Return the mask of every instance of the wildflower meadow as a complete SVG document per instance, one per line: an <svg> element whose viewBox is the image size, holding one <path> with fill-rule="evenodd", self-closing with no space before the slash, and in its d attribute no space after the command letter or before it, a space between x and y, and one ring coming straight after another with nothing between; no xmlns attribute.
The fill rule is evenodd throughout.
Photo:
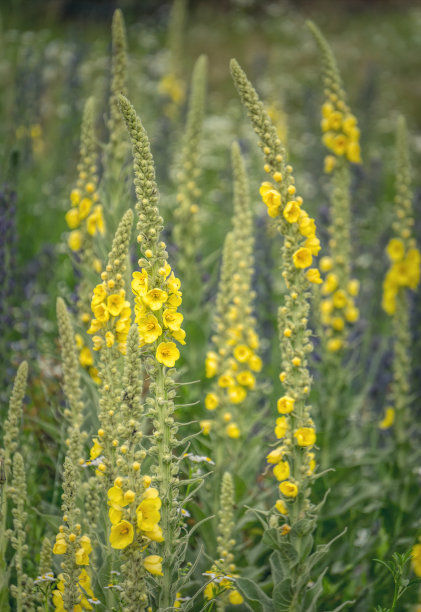
<svg viewBox="0 0 421 612"><path fill-rule="evenodd" d="M21 2L0 3L0 423L0 612L84 611L133 612L225 612L421 612L421 251L421 120L420 107L421 7L410 2L290 2L257 0L136 2Z"/></svg>

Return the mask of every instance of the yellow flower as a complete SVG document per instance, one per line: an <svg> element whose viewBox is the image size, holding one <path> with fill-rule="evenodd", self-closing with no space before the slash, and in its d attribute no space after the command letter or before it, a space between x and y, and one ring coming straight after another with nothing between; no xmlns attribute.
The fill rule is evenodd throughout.
<svg viewBox="0 0 421 612"><path fill-rule="evenodd" d="M278 499L275 504L275 508L280 512L280 514L286 515L288 514L288 510L283 500L279 499Z"/></svg>
<svg viewBox="0 0 421 612"><path fill-rule="evenodd" d="M279 487L280 491L285 497L289 497L294 498L297 496L298 492L298 488L296 484L291 482L291 481L286 480L286 481L280 483Z"/></svg>
<svg viewBox="0 0 421 612"><path fill-rule="evenodd" d="M93 296L91 302L91 307L92 309L100 304L106 300L107 294L106 290L103 284L99 284L94 288L93 292Z"/></svg>
<svg viewBox="0 0 421 612"><path fill-rule="evenodd" d="M304 269L312 265L312 255L309 249L302 247L295 252L293 256L293 261L296 268L300 268Z"/></svg>
<svg viewBox="0 0 421 612"><path fill-rule="evenodd" d="M159 310L162 306L168 299L168 294L164 291L158 288L154 288L147 292L142 298L144 302L150 309L154 311Z"/></svg>
<svg viewBox="0 0 421 612"><path fill-rule="evenodd" d="M174 274L175 273L171 273L171 275L167 280L168 290L169 288L170 293L177 294L181 286L180 278L179 280Z"/></svg>
<svg viewBox="0 0 421 612"><path fill-rule="evenodd" d="M346 150L347 157L350 162L358 164L361 163L361 152L359 143L354 141L349 142L349 143L347 147L347 152Z"/></svg>
<svg viewBox="0 0 421 612"><path fill-rule="evenodd" d="M87 367L93 365L93 357L91 352L89 348L87 347L83 347L79 354L79 360L80 364L84 367Z"/></svg>
<svg viewBox="0 0 421 612"><path fill-rule="evenodd" d="M107 331L105 335L105 339L107 348L111 348L114 344L115 340L115 336L114 335L111 331Z"/></svg>
<svg viewBox="0 0 421 612"><path fill-rule="evenodd" d="M212 421L208 420L203 420L199 422L199 424L202 430L204 435L209 435L212 425Z"/></svg>
<svg viewBox="0 0 421 612"><path fill-rule="evenodd" d="M148 275L146 271L142 269L140 272L138 271L133 272L131 286L134 293L139 296L143 296L147 293L148 287Z"/></svg>
<svg viewBox="0 0 421 612"><path fill-rule="evenodd" d="M139 530L146 531L153 531L155 527L159 522L161 517L159 510L161 506L161 501L159 497L144 499L139 505L136 509L137 522L137 526Z"/></svg>
<svg viewBox="0 0 421 612"><path fill-rule="evenodd" d="M379 424L379 428L384 430L389 428L394 424L395 416L395 410L391 407L387 407L385 411L385 415L383 419L381 420Z"/></svg>
<svg viewBox="0 0 421 612"><path fill-rule="evenodd" d="M269 208L278 208L281 203L281 196L279 192L273 187L271 183L267 182L263 182L261 186L259 191L263 201Z"/></svg>
<svg viewBox="0 0 421 612"><path fill-rule="evenodd" d="M322 288L322 292L324 295L332 293L337 288L338 284L338 279L336 275L337 274L331 273L327 275L325 282Z"/></svg>
<svg viewBox="0 0 421 612"><path fill-rule="evenodd" d="M236 404L243 402L247 395L246 391L243 387L236 385L228 388L228 397L230 402Z"/></svg>
<svg viewBox="0 0 421 612"><path fill-rule="evenodd" d="M211 351L207 353L207 354L205 362L206 373L206 377L209 378L213 377L217 373L218 365L218 356L215 352Z"/></svg>
<svg viewBox="0 0 421 612"><path fill-rule="evenodd" d="M234 439L238 439L240 436L240 430L238 426L234 423L231 423L227 425L226 429L226 433L230 438Z"/></svg>
<svg viewBox="0 0 421 612"><path fill-rule="evenodd" d="M88 215L92 206L92 200L89 198L84 197L79 203L79 216L81 220L85 219Z"/></svg>
<svg viewBox="0 0 421 612"><path fill-rule="evenodd" d="M159 363L161 363L167 367L174 367L176 361L179 359L180 355L179 351L174 342L166 342L168 343L161 342L158 346L156 352L156 358Z"/></svg>
<svg viewBox="0 0 421 612"><path fill-rule="evenodd" d="M344 291L340 289L334 293L333 298L333 304L335 308L340 309L344 308L347 304L347 297Z"/></svg>
<svg viewBox="0 0 421 612"><path fill-rule="evenodd" d="M270 452L267 456L266 458L268 462L268 463L273 464L279 463L282 459L284 454L284 450L282 447L278 447Z"/></svg>
<svg viewBox="0 0 421 612"><path fill-rule="evenodd" d="M107 308L111 316L117 317L121 312L123 308L126 304L125 300L123 296L119 294L112 294L107 297Z"/></svg>
<svg viewBox="0 0 421 612"><path fill-rule="evenodd" d="M78 230L73 230L69 235L68 240L68 244L69 248L73 251L77 251L81 249L82 243L82 233Z"/></svg>
<svg viewBox="0 0 421 612"><path fill-rule="evenodd" d="M336 352L340 350L343 346L343 340L340 338L333 338L328 340L327 347L328 351L332 352Z"/></svg>
<svg viewBox="0 0 421 612"><path fill-rule="evenodd" d="M76 550L75 555L75 561L77 565L89 565L89 556L87 552L83 546L80 547L80 548Z"/></svg>
<svg viewBox="0 0 421 612"><path fill-rule="evenodd" d="M100 456L102 452L102 446L99 442L97 438L94 438L93 441L94 443L90 450L90 460L94 460Z"/></svg>
<svg viewBox="0 0 421 612"><path fill-rule="evenodd" d="M66 552L67 548L67 544L65 540L65 535L61 533L60 533L56 535L56 541L53 548L53 553L58 555L59 554L63 554Z"/></svg>
<svg viewBox="0 0 421 612"><path fill-rule="evenodd" d="M102 206L97 205L87 219L86 224L87 230L89 234L93 236L98 232L103 235L105 231L105 226L102 211Z"/></svg>
<svg viewBox="0 0 421 612"><path fill-rule="evenodd" d="M66 213L65 218L67 224L70 229L74 229L78 227L80 223L79 213L75 208L71 209Z"/></svg>
<svg viewBox="0 0 421 612"><path fill-rule="evenodd" d="M360 284L358 280L356 279L351 279L348 283L347 288L348 294L354 297L358 295L359 291Z"/></svg>
<svg viewBox="0 0 421 612"><path fill-rule="evenodd" d="M162 569L162 557L155 555L150 555L144 558L144 567L147 571L153 575L163 576Z"/></svg>
<svg viewBox="0 0 421 612"><path fill-rule="evenodd" d="M127 521L123 520L117 524L112 526L109 538L112 547L116 549L123 549L130 545L133 541L134 535L134 530L132 524Z"/></svg>
<svg viewBox="0 0 421 612"><path fill-rule="evenodd" d="M300 216L301 210L299 204L295 201L288 201L283 211L283 215L285 218L289 223L293 223L297 222Z"/></svg>
<svg viewBox="0 0 421 612"><path fill-rule="evenodd" d="M230 604L234 605L238 605L242 603L243 603L244 600L242 596L239 592L238 590L234 589L229 591L228 599Z"/></svg>
<svg viewBox="0 0 421 612"><path fill-rule="evenodd" d="M359 309L355 307L355 306L351 304L346 308L345 313L345 317L348 322L353 323L357 321L359 317Z"/></svg>
<svg viewBox="0 0 421 612"><path fill-rule="evenodd" d="M325 256L320 259L319 266L321 271L323 272L327 272L331 270L333 266L333 260L331 257Z"/></svg>
<svg viewBox="0 0 421 612"><path fill-rule="evenodd" d="M286 461L281 461L274 467L273 472L278 481L282 481L287 479L288 478L290 474L290 470L289 463Z"/></svg>
<svg viewBox="0 0 421 612"><path fill-rule="evenodd" d="M320 271L316 268L310 268L306 273L306 277L309 282L315 284L320 284L323 282L320 276Z"/></svg>
<svg viewBox="0 0 421 612"><path fill-rule="evenodd" d="M276 419L276 421L275 434L278 439L280 439L284 437L288 429L288 424L287 420L285 416Z"/></svg>
<svg viewBox="0 0 421 612"><path fill-rule="evenodd" d="M235 359L241 363L248 361L252 354L252 353L248 346L244 345L238 345L234 350L234 355Z"/></svg>
<svg viewBox="0 0 421 612"><path fill-rule="evenodd" d="M164 326L168 328L172 331L179 331L183 320L183 315L174 309L166 309L163 313L163 320Z"/></svg>
<svg viewBox="0 0 421 612"><path fill-rule="evenodd" d="M205 398L205 405L206 409L211 410L212 410L216 409L219 404L219 401L217 396L213 393L208 393Z"/></svg>
<svg viewBox="0 0 421 612"><path fill-rule="evenodd" d="M97 321L102 324L108 321L109 319L109 314L110 314L105 303L99 303L93 310L94 316Z"/></svg>
<svg viewBox="0 0 421 612"><path fill-rule="evenodd" d="M81 197L81 193L79 189L73 189L70 194L70 199L73 206L77 206L79 202Z"/></svg>
<svg viewBox="0 0 421 612"><path fill-rule="evenodd" d="M251 372L247 371L243 371L238 374L236 378L237 378L237 381L240 385L245 386L251 389L255 388L255 378Z"/></svg>
<svg viewBox="0 0 421 612"><path fill-rule="evenodd" d="M313 237L308 237L306 241L304 246L309 249L312 255L317 256L321 248L320 240L315 236L311 236Z"/></svg>
<svg viewBox="0 0 421 612"><path fill-rule="evenodd" d="M305 427L301 427L294 432L294 435L297 441L297 444L302 447L306 447L314 445L316 438L316 434L314 428Z"/></svg>
<svg viewBox="0 0 421 612"><path fill-rule="evenodd" d="M316 231L316 227L314 219L310 218L302 209L299 222L299 231L304 237L311 238L315 237Z"/></svg>
<svg viewBox="0 0 421 612"><path fill-rule="evenodd" d="M153 314L149 313L149 314L142 318L138 322L138 327L140 335L145 343L153 343L162 333L162 329L158 322L157 318Z"/></svg>
<svg viewBox="0 0 421 612"><path fill-rule="evenodd" d="M277 402L277 408L279 413L282 414L287 414L293 411L294 407L295 400L292 398L288 396L284 396L280 398L279 398Z"/></svg>
<svg viewBox="0 0 421 612"><path fill-rule="evenodd" d="M250 369L256 372L260 372L262 368L262 361L260 357L256 355L251 355L251 356L248 361L248 366L249 364Z"/></svg>
<svg viewBox="0 0 421 612"><path fill-rule="evenodd" d="M227 388L232 386L236 383L235 382L232 376L228 374L222 374L218 379L218 386L222 388Z"/></svg>

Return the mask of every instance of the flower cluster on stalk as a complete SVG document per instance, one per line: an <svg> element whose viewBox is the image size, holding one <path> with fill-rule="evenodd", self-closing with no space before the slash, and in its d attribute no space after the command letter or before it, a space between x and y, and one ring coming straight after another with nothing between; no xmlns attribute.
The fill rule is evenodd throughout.
<svg viewBox="0 0 421 612"><path fill-rule="evenodd" d="M209 427L216 427L218 435L223 434L234 439L239 438L242 432L241 413L234 408L243 404L256 385L256 373L260 372L262 365L261 359L258 354L259 340L256 330L256 321L253 315L253 301L256 295L252 288L252 278L254 270L254 245L251 209L245 168L238 144L234 143L232 149L232 162L234 173L234 195L233 228L226 237L224 247L214 320L214 333L211 338L213 346L206 356L206 377L215 380L205 398L205 408L211 412L217 410L215 422L206 420L201 423L204 433L209 433Z"/></svg>
<svg viewBox="0 0 421 612"><path fill-rule="evenodd" d="M330 213L331 221L329 229L330 238L329 243L330 255L320 258L320 269L324 274L324 280L321 289L321 321L326 330L326 347L329 352L335 353L345 348L349 327L359 319L359 311L354 301L359 292L359 281L351 278L351 255L350 181L350 163L361 164L360 133L356 119L346 102L345 94L336 62L330 47L319 30L313 23L308 23L309 27L322 54L325 103L322 106L322 115L321 126L323 134L323 142L330 152L325 158L325 172L331 175L332 188Z"/></svg>

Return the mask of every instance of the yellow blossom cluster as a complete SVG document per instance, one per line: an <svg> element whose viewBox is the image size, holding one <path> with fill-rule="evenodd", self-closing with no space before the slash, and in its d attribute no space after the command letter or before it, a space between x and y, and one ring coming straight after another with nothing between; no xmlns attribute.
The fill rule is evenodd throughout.
<svg viewBox="0 0 421 612"><path fill-rule="evenodd" d="M225 574L215 567L205 572L205 576L209 577L210 581L206 586L204 590L204 599L211 600L218 598L218 601L221 601L221 595L225 595L226 603L233 605L238 605L242 604L244 600L240 592L235 588L233 579L235 575L229 574Z"/></svg>
<svg viewBox="0 0 421 612"><path fill-rule="evenodd" d="M71 207L65 215L66 223L71 231L68 238L68 245L72 251L78 252L86 248L87 237L92 237L97 233L104 234L105 226L102 207L99 203L99 196L97 191L98 183L97 167L95 161L95 138L93 130L93 100L89 99L85 107L82 126L81 147L81 157L77 168L79 174L76 186L71 192L70 197Z"/></svg>
<svg viewBox="0 0 421 612"><path fill-rule="evenodd" d="M339 269L335 272L335 263L332 257L326 256L321 258L320 263L320 270L325 273L325 277L321 289L322 300L320 306L321 321L326 328L327 344L327 349L331 352L335 352L343 348L344 344L344 338L347 324L354 324L359 318L359 310L355 303L355 299L358 295L360 286L358 279L350 279L343 287L344 276Z"/></svg>
<svg viewBox="0 0 421 612"><path fill-rule="evenodd" d="M344 100L340 99L336 92L326 92L328 95L328 101L323 104L321 126L323 133L323 142L327 148L333 152L335 156L329 155L325 157L325 171L330 172L334 169L336 162L336 157L346 157L349 162L356 163L361 163L361 153L359 141L360 137L360 131L357 125L357 119L350 111Z"/></svg>
<svg viewBox="0 0 421 612"><path fill-rule="evenodd" d="M89 374L96 384L100 384L100 380L98 374L98 369L94 365L94 357L89 347L85 345L84 340L81 334L77 333L75 336L76 346L79 352L79 362L81 366L87 370Z"/></svg>
<svg viewBox="0 0 421 612"><path fill-rule="evenodd" d="M164 539L160 525L159 527L161 502L157 489L149 486L145 487L140 502L134 490L128 489L124 490L122 477L117 477L113 486L107 491L109 510L109 518L112 525L109 538L111 546L115 549L122 550L133 544L144 551L152 541L161 543ZM162 575L162 559L156 555L151 555L144 558L144 568L154 575ZM150 485L150 477L144 476L143 481L144 485Z"/></svg>
<svg viewBox="0 0 421 612"><path fill-rule="evenodd" d="M94 351L97 351L104 347L111 348L116 343L119 351L124 355L126 348L126 342L131 320L131 309L130 304L125 298L125 290L121 288L116 292L116 282L112 279L107 280L107 272L102 274L103 282L94 288L91 303L91 308L93 315L90 326L87 333L92 335L93 347ZM101 335L97 334L101 331Z"/></svg>
<svg viewBox="0 0 421 612"><path fill-rule="evenodd" d="M332 153L325 158L325 172L332 174L331 207L330 213L331 221L329 229L330 238L329 242L330 256L323 257L320 262L320 269L325 275L321 291L322 296L320 317L326 332L326 347L329 352L335 353L345 347L349 325L355 323L359 318L359 312L354 300L359 291L359 282L351 277L351 263L352 253L350 235L351 219L350 204L350 167L348 162L361 164L360 135L356 117L351 113L345 99L345 95L336 61L329 45L315 24L308 24L322 55L325 102L322 106L321 128L323 133L323 143Z"/></svg>
<svg viewBox="0 0 421 612"><path fill-rule="evenodd" d="M319 269L313 266L313 258L317 256L321 248L316 233L316 223L303 208L303 200L297 193L292 165L286 163L286 152L268 115L254 88L237 62L231 59L231 72L239 94L247 110L265 158L264 171L271 176L272 181L261 184L260 193L269 215L274 221L279 232L284 238L282 253L282 274L287 290L284 304L278 309L278 325L282 358L280 378L284 388L284 394L277 402L278 413L282 416L277 417L274 431L277 439L282 441L279 447L269 453L268 460L275 465L275 476L279 482L280 497L274 506L283 514L289 514L290 527L309 511L310 505L306 499L309 494L309 482L315 469L315 456L311 449L315 445L316 435L307 400L311 384L306 355L313 348L309 338L312 334L308 328L308 290L311 284L321 284Z"/></svg>
<svg viewBox="0 0 421 612"><path fill-rule="evenodd" d="M420 274L421 256L420 251L416 248L414 240L409 240L407 248L402 238L392 238L387 245L386 251L391 263L383 284L383 294L382 307L389 315L393 315L396 311L396 299L399 291L407 289L416 289L420 280Z"/></svg>
<svg viewBox="0 0 421 612"><path fill-rule="evenodd" d="M182 301L182 293L180 289L180 281L174 274L169 264L165 262L158 270L158 276L160 280L159 287L153 285L147 271L143 268L133 273L131 286L135 299L135 321L139 330L140 346L153 345L155 349L155 356L158 362L168 367L174 367L175 363L179 358L180 354L174 340L185 345L185 332L181 327L183 316L177 309ZM148 250L144 255L148 256Z"/></svg>
<svg viewBox="0 0 421 612"><path fill-rule="evenodd" d="M75 549L75 559L76 565L89 565L89 555L92 551L91 541L88 535L80 535L80 525L77 525L75 529L76 533L69 533L69 530L62 525L59 529L53 549L53 553L59 555L66 553L68 546L72 545Z"/></svg>
<svg viewBox="0 0 421 612"><path fill-rule="evenodd" d="M383 283L382 308L392 318L393 340L393 359L392 364L393 380L388 393L388 403L383 418L379 423L380 429L387 429L394 426L396 444L401 445L409 424L408 397L410 393L411 349L410 313L408 290L415 290L419 284L421 268L421 255L413 234L414 217L412 207L411 169L407 128L404 118L400 117L397 124L396 141L396 171L395 218L392 226L394 235L387 244L386 251L390 264ZM404 470L404 464L399 467Z"/></svg>
<svg viewBox="0 0 421 612"><path fill-rule="evenodd" d="M78 588L80 595L80 602L73 607L73 612L82 612L82 610L93 610L92 603L96 604L100 602L94 595L91 586L91 580L89 575L85 569L82 570L78 578ZM55 610L61 612L67 612L64 606L63 595L65 584L65 578L63 574L59 574L57 584L57 588L53 590L52 595L53 605L55 606Z"/></svg>
<svg viewBox="0 0 421 612"><path fill-rule="evenodd" d="M256 321L252 313L255 294L252 288L252 277L254 268L252 216L251 212L245 166L237 143L233 144L232 151L232 163L234 171L234 201L233 230L227 235L224 246L214 321L215 332L211 339L215 350L208 351L205 362L206 370L206 377L215 379L211 389L205 397L205 406L208 411L217 411L216 432L224 434L233 439L239 438L241 434L239 415L235 414L233 408L243 403L256 385L256 373L261 372L262 362L258 354L259 339L255 330ZM201 422L202 430L207 433L206 422Z"/></svg>

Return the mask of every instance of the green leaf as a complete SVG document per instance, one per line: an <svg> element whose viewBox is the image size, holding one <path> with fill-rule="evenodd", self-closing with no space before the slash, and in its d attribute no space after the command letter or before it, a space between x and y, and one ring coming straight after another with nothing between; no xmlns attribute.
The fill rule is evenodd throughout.
<svg viewBox="0 0 421 612"><path fill-rule="evenodd" d="M235 580L236 586L243 596L251 609L255 612L275 612L272 601L255 582L247 578L240 577Z"/></svg>
<svg viewBox="0 0 421 612"><path fill-rule="evenodd" d="M294 597L294 592L292 587L292 583L290 579L284 579L281 583L277 584L273 590L273 595L272 593L274 608L277 612L289 612L290 610L291 603Z"/></svg>
<svg viewBox="0 0 421 612"><path fill-rule="evenodd" d="M281 555L282 560L286 562L290 568L294 567L299 561L299 556L297 551L293 545L287 542L280 544L279 550Z"/></svg>
<svg viewBox="0 0 421 612"><path fill-rule="evenodd" d="M327 567L319 576L315 583L313 585L307 592L304 600L304 604L303 609L307 612L316 612L316 607L317 601L321 594L323 590L323 584L322 584L324 576L327 570Z"/></svg>
<svg viewBox="0 0 421 612"><path fill-rule="evenodd" d="M279 549L280 547L279 537L279 533L277 529L275 528L267 528L264 532L262 540L263 540L263 543L272 549Z"/></svg>
<svg viewBox="0 0 421 612"><path fill-rule="evenodd" d="M273 583L276 584L284 579L284 573L282 567L282 559L279 551L275 550L271 555L269 560L270 560L272 579L273 577Z"/></svg>

